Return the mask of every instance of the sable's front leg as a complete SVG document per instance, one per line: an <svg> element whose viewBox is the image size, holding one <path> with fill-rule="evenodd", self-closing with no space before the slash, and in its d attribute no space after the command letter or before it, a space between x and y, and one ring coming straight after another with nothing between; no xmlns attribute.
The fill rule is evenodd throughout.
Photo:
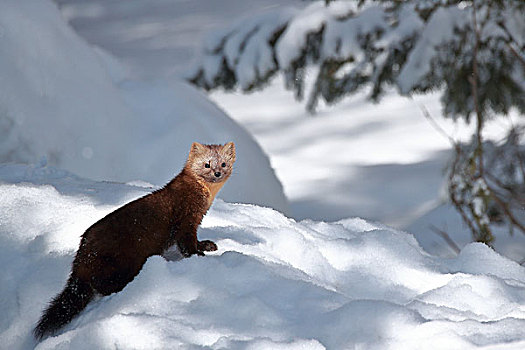
<svg viewBox="0 0 525 350"><path fill-rule="evenodd" d="M189 257L194 254L201 255L199 256L204 256L204 254L202 250L198 249L197 244L198 243L196 237L192 235L186 235L182 237L181 237L177 243L180 251L183 256L185 257Z"/></svg>

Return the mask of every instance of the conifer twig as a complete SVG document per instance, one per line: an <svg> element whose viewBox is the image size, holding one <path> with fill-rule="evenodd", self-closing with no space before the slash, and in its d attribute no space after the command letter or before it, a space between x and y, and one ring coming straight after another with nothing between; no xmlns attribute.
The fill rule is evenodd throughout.
<svg viewBox="0 0 525 350"><path fill-rule="evenodd" d="M510 208L508 203L507 203L497 196L497 195L493 189L487 184L488 189L491 194L492 194L491 198L495 200L499 207L504 211L506 215L513 225L517 227L525 234L525 225L519 222L519 220L515 217Z"/></svg>

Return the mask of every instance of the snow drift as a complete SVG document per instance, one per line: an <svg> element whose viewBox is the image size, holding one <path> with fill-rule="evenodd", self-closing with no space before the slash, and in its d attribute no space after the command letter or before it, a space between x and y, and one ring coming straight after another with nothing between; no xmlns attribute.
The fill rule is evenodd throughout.
<svg viewBox="0 0 525 350"><path fill-rule="evenodd" d="M171 261L155 256L149 259L138 276L121 292L96 300L57 335L38 344L32 339L31 330L45 304L64 286L81 233L92 223L124 203L147 192L144 188L120 184L88 181L54 168L4 165L0 167L0 260L3 267L0 272L1 298L0 343L8 349L94 349L154 349L177 348L242 349L340 349L344 348L389 349L468 349L499 346L506 349L519 349L525 347L525 269L481 244L469 244L455 259L443 259L426 254L411 235L356 218L332 223L309 221L296 222L269 208L216 201L199 230L199 238L217 241L219 251L207 256Z"/></svg>
<svg viewBox="0 0 525 350"><path fill-rule="evenodd" d="M47 0L31 0L25 1L7 0L2 2L0 14L0 120L0 162L38 163L43 156L51 164L89 178L119 181L143 180L158 185L165 183L182 168L192 142L215 143L235 142L239 151L235 174L220 194L229 201L255 203L287 211L287 205L281 185L275 176L268 159L259 146L247 132L220 110L203 95L185 83L160 81L144 83L128 80L124 69L116 60L100 50L91 48L65 24L56 6Z"/></svg>

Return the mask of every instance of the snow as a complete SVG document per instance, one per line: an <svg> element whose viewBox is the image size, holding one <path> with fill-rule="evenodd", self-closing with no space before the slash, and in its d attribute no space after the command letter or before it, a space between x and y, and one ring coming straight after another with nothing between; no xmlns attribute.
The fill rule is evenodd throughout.
<svg viewBox="0 0 525 350"><path fill-rule="evenodd" d="M451 41L455 30L463 27L468 21L470 11L466 9L461 10L456 7L449 7L447 8L438 8L432 15L424 29L414 48L411 52L397 79L398 85L402 93L407 94L419 82L426 76L430 74L433 68L432 61L436 56L436 52L439 48L439 46Z"/></svg>
<svg viewBox="0 0 525 350"><path fill-rule="evenodd" d="M383 47L385 48L389 46L393 43L396 43L396 45L401 45L401 43L405 38L410 37L413 33L418 31L422 29L424 25L423 21L419 16L414 7L408 4L401 8L400 12L398 16L404 20L398 23L398 25L388 31L377 43L378 48Z"/></svg>
<svg viewBox="0 0 525 350"><path fill-rule="evenodd" d="M520 11L514 11L511 13L505 13L507 20L504 25L512 39L517 45L523 46L525 43L525 22L519 19L520 15ZM512 11L510 9L506 11Z"/></svg>
<svg viewBox="0 0 525 350"><path fill-rule="evenodd" d="M292 8L270 10L265 12L255 18L242 18L229 27L212 33L206 38L204 46L205 55L201 56L184 75L190 77L196 75L202 68L205 82L213 82L219 74L223 64L234 72L242 90L249 90L254 81L264 78L270 72L276 69L273 52L269 44L276 29L284 26L287 21L297 12Z"/></svg>
<svg viewBox="0 0 525 350"><path fill-rule="evenodd" d="M351 18L345 21L327 21L324 36L322 51L324 57L331 57L337 60L344 60L353 57L356 61L361 63L364 59L365 54L358 40L367 34L376 31L384 31L388 26L385 22L385 14L383 10L380 6L375 6L364 9L358 17ZM351 36L346 34L351 32Z"/></svg>
<svg viewBox="0 0 525 350"><path fill-rule="evenodd" d="M260 23L256 23L257 28L252 28L248 27L252 33L244 35L244 41L240 44L244 45L243 50L243 55L237 58L235 54L239 52L239 48L234 48L228 56L228 45L231 45L232 41L228 41L226 48L226 53L228 58L233 56L235 59L230 58L229 65L236 68L236 74L241 88L246 90L255 79L263 77L271 71L276 69L272 51L268 43L276 26L282 26L287 22L294 12L290 10L282 10L277 13L274 12L267 15L266 19L272 20L270 24L264 22ZM263 46L259 43L267 43Z"/></svg>
<svg viewBox="0 0 525 350"><path fill-rule="evenodd" d="M332 6L326 7L324 3L318 2L314 2L291 20L282 36L276 45L276 57L280 67L286 68L290 66L301 54L302 49L306 46L307 33L319 31L325 22L334 15L341 12L349 12L355 8L355 4L342 2Z"/></svg>
<svg viewBox="0 0 525 350"><path fill-rule="evenodd" d="M61 10L80 35L103 49L89 45L65 24L53 4L48 0L3 1L0 16L0 79L8 83L0 85L0 150L32 165L0 163L0 334L0 344L7 349L142 349L183 348L240 349L480 349L525 349L525 270L515 262L525 257L525 237L496 229L495 251L482 244L473 244L457 213L442 200L442 182L449 146L423 117L419 106L425 106L448 133L459 140L468 137L470 128L441 119L437 94L407 100L389 91L379 106L366 102L366 93L351 97L334 107L320 106L317 117L312 117L282 89L279 81L271 81L267 90L248 96L215 93L212 97L220 108L178 78L193 61L191 53L209 29L218 32L234 19L263 10L281 13L283 1L269 0L167 2L163 0L150 1L58 0ZM234 174L216 200L199 231L199 238L216 240L220 250L207 256L173 261L151 256L138 276L122 292L95 300L56 336L37 344L30 333L47 302L63 288L82 232L90 225L119 206L158 187L181 168L190 142L200 138L204 142L224 142L233 139L241 153ZM487 137L497 139L506 132L508 124L519 125L516 112L506 120L489 123ZM462 251L456 255L432 229L433 225L449 233ZM292 218L281 213L287 206L271 167L275 169L290 203ZM102 129L90 123L106 124L111 136L94 134ZM253 60L259 54L250 41L246 47ZM111 170L128 178L112 179ZM407 229L408 233L388 227L384 223ZM511 32L519 34L517 18ZM242 128L221 112L226 110ZM260 203L264 207L230 202ZM271 66L262 64L260 74ZM290 4L305 7L306 1Z"/></svg>
<svg viewBox="0 0 525 350"><path fill-rule="evenodd" d="M283 0L232 0L210 1L206 0L178 1L155 0L147 2L140 0L115 1L99 0L56 0L66 20L90 42L110 51L128 66L133 77L147 80L162 77L174 77L185 73L196 58L195 54L201 47L203 43L213 51L213 46L220 43L209 38L211 33L217 34L216 38L225 33L224 28L240 19L247 17L247 13L272 12L272 9L282 9ZM305 6L301 0L285 1L290 6Z"/></svg>
<svg viewBox="0 0 525 350"><path fill-rule="evenodd" d="M294 102L293 97L283 91L282 83L276 80L264 91L248 95L231 94L220 92L213 93L212 98L248 129L268 153L290 203L292 215L295 219L338 220L352 216L356 216L393 225L400 228L406 228L418 218L442 205L445 200L443 172L451 155L449 141L437 132L422 115L421 106L425 107L447 133L457 140L468 140L473 128L460 122L456 124L449 120L439 117L441 109L437 94L408 98L388 94L379 105L369 103L364 92L348 99L333 107L321 109L315 116L308 115L301 104ZM462 242L468 242L470 235L461 225L461 221L454 221L455 226L441 226L448 217L441 220L436 214L431 221L422 221L419 230L409 231L417 235L423 229L425 235L443 244L442 239L428 228L433 225L446 231L457 230ZM507 121L491 121L487 128L486 138L499 140L511 124L520 125L518 115L511 115Z"/></svg>
<svg viewBox="0 0 525 350"><path fill-rule="evenodd" d="M434 230L437 229L447 232L451 239L461 248L473 240L469 231L468 231L459 214L451 205L441 203L423 213L409 222L406 228L407 231L413 233L420 245L429 253L445 257L453 257L457 255ZM493 244L495 250L516 261L521 261L525 255L525 236L516 232L512 235L506 226L492 226L493 233L495 237Z"/></svg>
<svg viewBox="0 0 525 350"><path fill-rule="evenodd" d="M219 251L206 255L172 262L155 255L147 261L139 275L119 293L96 299L75 319L55 336L36 344L30 332L45 305L64 285L80 236L89 225L124 203L148 192L144 187L86 180L56 168L3 164L0 169L0 259L4 267L0 273L2 291L0 341L8 349L115 349L211 348L215 349L311 349L360 348L391 349L470 349L500 346L507 349L521 349L525 344L525 269L482 244L468 244L455 259L434 257L422 250L412 235L357 218L352 218L330 223L309 220L295 221L270 208L216 201L199 229L199 238L217 241Z"/></svg>
<svg viewBox="0 0 525 350"><path fill-rule="evenodd" d="M184 82L163 80L139 81L129 78L124 67L114 58L100 49L94 49L74 33L65 23L55 5L46 0L17 1L5 0L0 15L2 62L0 66L0 162L38 163L43 157L50 164L93 179L127 182L141 179L156 185L165 184L182 168L192 142L217 143L235 142L238 150L235 174L221 193L221 197L231 201L253 203L269 206L287 212L287 201L266 155L250 135L202 94Z"/></svg>

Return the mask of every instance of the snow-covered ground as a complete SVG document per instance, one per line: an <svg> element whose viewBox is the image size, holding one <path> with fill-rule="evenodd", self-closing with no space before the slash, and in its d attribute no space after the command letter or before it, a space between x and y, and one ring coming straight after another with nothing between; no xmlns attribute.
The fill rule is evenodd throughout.
<svg viewBox="0 0 525 350"><path fill-rule="evenodd" d="M35 165L0 163L0 349L163 349L167 348L258 349L468 349L472 348L525 349L525 269L481 244L468 244L469 236L455 214L443 201L440 192L449 145L422 116L420 105L424 105L451 135L465 137L465 129L439 118L438 95L407 99L391 94L378 105L371 105L359 94L334 107L321 106L318 116L309 116L276 79L267 90L247 96L215 92L211 98L243 126L237 124L199 92L179 79L207 31L219 29L245 13L278 9L285 1L271 0L180 1L104 0L58 0L63 15L84 38L115 55L116 59L87 44L68 27L50 0L3 0L0 15L0 81L0 125L0 145L1 161L24 161ZM63 287L81 234L90 225L119 206L150 191L181 169L190 142L196 139L205 142L236 141L240 155L234 177L229 182L210 211L199 231L199 238L216 240L220 250L208 256L168 262L156 256L149 259L139 276L121 292L95 301L57 336L37 344L29 333L47 302ZM499 251L518 261L525 256L524 237L500 232L496 242ZM430 228L430 224L447 230L463 249L457 257ZM270 162L281 182L290 204L293 219L280 214L288 208ZM498 122L491 126L492 138L502 134L507 124ZM382 223L407 228L413 235L392 229ZM231 202L261 203L268 208ZM306 2L298 1L286 3L306 7Z"/></svg>
<svg viewBox="0 0 525 350"><path fill-rule="evenodd" d="M297 222L270 208L216 201L199 231L199 238L216 240L219 250L205 257L197 257L169 262L158 256L149 259L138 276L120 293L97 299L55 337L48 338L37 344L30 333L44 306L64 285L81 234L91 224L120 205L147 192L144 188L120 184L85 180L66 172L49 167L2 165L0 171L0 270L1 300L0 343L4 349L142 349L473 349L523 349L525 341L525 269L481 244L469 244L456 259L437 258L424 252L412 235L357 218L351 218L332 223L308 220Z"/></svg>
<svg viewBox="0 0 525 350"><path fill-rule="evenodd" d="M418 96L411 99L390 94L378 104L367 102L364 94L357 95L333 107L326 107L314 116L305 114L303 106L293 101L293 97L282 89L280 81L275 81L267 90L250 95L242 95L214 92L212 98L248 129L268 153L290 203L293 216L297 219L311 219L329 221L355 216L388 224L414 234L424 249L433 254L450 257L456 254L434 229L445 230L460 248L472 240L470 233L458 214L447 201L445 190L445 170L451 154L449 141L423 116L421 106L428 110L442 129L457 140L464 140L471 136L471 126L440 118L439 95ZM525 236L520 233L510 235L505 225L493 228L496 239L494 246L501 253L520 262L525 256ZM494 120L488 128L487 139L500 140L511 125L518 125L521 118L513 113L507 120Z"/></svg>

